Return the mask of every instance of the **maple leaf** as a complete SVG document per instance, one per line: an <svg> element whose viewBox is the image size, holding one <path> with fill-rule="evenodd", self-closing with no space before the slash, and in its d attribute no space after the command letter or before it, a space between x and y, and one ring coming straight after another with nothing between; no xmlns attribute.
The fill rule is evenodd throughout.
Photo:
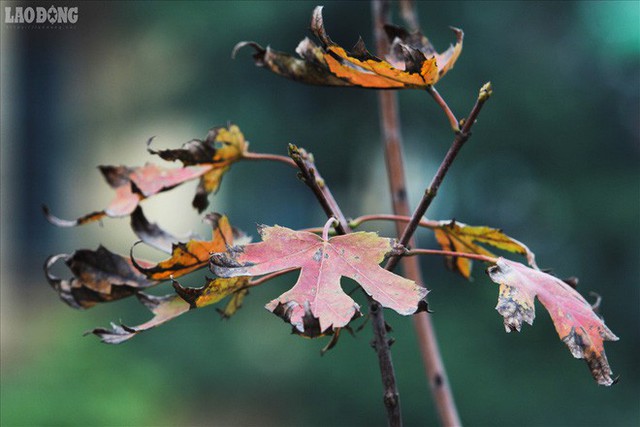
<svg viewBox="0 0 640 427"><path fill-rule="evenodd" d="M449 221L438 221L437 226L433 228L435 235L437 241L445 251L449 251L467 253L471 253L495 257L495 255L476 243L483 243L494 247L503 250L524 255L531 266L537 268L535 261L535 255L531 252L527 246L503 233L502 230L484 226L470 226L463 223L453 220ZM470 278L472 264L472 260L462 257L446 257L447 266L452 270L457 272L466 278Z"/></svg>
<svg viewBox="0 0 640 427"><path fill-rule="evenodd" d="M143 289L156 285L160 282L148 278L135 268L130 259L113 253L100 245L95 251L85 249L76 251L72 254L60 254L49 257L44 264L45 274L49 283L59 295L62 300L73 308L89 308L100 302L108 302L128 297ZM52 274L51 269L59 260L63 260L75 277L64 281ZM152 264L145 261L137 260L140 265L151 266Z"/></svg>
<svg viewBox="0 0 640 427"><path fill-rule="evenodd" d="M600 385L613 385L612 372L605 354L603 340L617 341L618 337L612 333L602 320L593 310L590 304L573 288L561 280L548 274L499 257L496 265L491 267L487 271L492 280L500 286L498 303L496 309L504 318L504 324L507 332L514 330L520 331L523 321L532 325L535 316L534 301L536 296L549 313L560 338L568 347L575 358L585 359L594 378Z"/></svg>
<svg viewBox="0 0 640 427"><path fill-rule="evenodd" d="M224 251L228 245L239 245L247 243L249 239L240 231L231 226L226 216L216 213L205 215L203 220L211 225L213 230L211 240L192 239L185 243L180 242L173 244L170 258L154 265L140 265L135 258L131 258L134 265L148 278L152 280L166 280L172 277L176 278L206 266L209 262L210 253Z"/></svg>
<svg viewBox="0 0 640 427"><path fill-rule="evenodd" d="M228 318L240 308L242 300L248 291L244 288L248 282L248 277L238 277L229 279L209 279L206 285L198 289L184 288L174 281L173 283L177 293L158 297L140 292L136 294L138 300L153 313L152 319L140 325L131 327L123 324L111 323L111 328L96 328L89 332L99 337L104 342L110 344L118 344L128 340L142 332L161 325L191 310L207 306L218 302L227 296L232 295L231 300L222 312L224 317Z"/></svg>
<svg viewBox="0 0 640 427"><path fill-rule="evenodd" d="M116 191L116 196L104 210L93 212L71 221L62 219L52 215L47 207L43 206L44 215L52 224L63 227L71 227L100 220L105 217L121 217L130 215L135 211L142 200L175 187L189 181L196 179L200 179L192 205L201 213L208 205L207 195L218 190L222 177L232 164L242 157L247 147L244 137L236 124L226 127L217 127L210 130L205 140L193 140L185 143L181 149L155 151L149 148L148 151L170 161L180 160L186 167L170 169L148 163L141 167L113 166L98 166L107 183Z"/></svg>
<svg viewBox="0 0 640 427"><path fill-rule="evenodd" d="M295 268L301 269L300 276L293 288L267 304L266 308L282 317L302 333L307 333L310 328L305 318L313 317L319 326L318 332L323 333L330 328L336 329L346 326L353 317L359 315L359 305L341 289L340 278L344 276L358 282L363 289L383 306L393 309L404 316L415 313L428 291L414 282L392 273L379 266L385 256L399 252L394 240L380 237L375 233L361 232L333 237L328 239L309 232L293 230L278 226L269 227L261 226L259 231L263 241L238 248L231 248L228 252L211 254L211 269L220 277L255 276Z"/></svg>
<svg viewBox="0 0 640 427"><path fill-rule="evenodd" d="M241 42L233 49L233 57L243 46L252 46L256 52L253 56L256 64L282 76L309 84L335 86L353 86L380 89L397 89L416 88L423 89L434 84L453 67L462 50L463 31L452 27L457 39L456 44L442 53L437 53L433 46L421 32L411 33L399 27L391 26L385 27L391 46L389 54L384 60L370 54L361 38L350 53L332 41L325 32L322 15L322 6L314 8L311 24L311 30L320 42L320 47L308 38L303 39L295 50L300 58L273 50L269 47L265 48L254 42Z"/></svg>

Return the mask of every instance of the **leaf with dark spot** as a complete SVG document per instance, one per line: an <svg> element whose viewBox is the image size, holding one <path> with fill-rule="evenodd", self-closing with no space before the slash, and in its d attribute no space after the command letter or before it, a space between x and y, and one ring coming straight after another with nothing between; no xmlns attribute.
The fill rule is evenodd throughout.
<svg viewBox="0 0 640 427"><path fill-rule="evenodd" d="M532 324L535 317L534 300L536 296L549 313L560 338L568 347L575 358L585 359L593 376L600 385L613 385L612 373L604 349L604 340L617 341L618 337L612 333L602 320L593 310L590 304L573 288L558 278L515 262L499 258L496 265L489 268L488 273L492 280L500 286L498 304L496 309L504 318L505 329L508 333L513 330L520 331L523 322Z"/></svg>
<svg viewBox="0 0 640 427"><path fill-rule="evenodd" d="M403 315L415 314L421 300L426 296L427 290L414 282L392 273L379 266L386 256L397 251L393 239L381 238L376 233L361 232L325 239L312 233L276 226L258 228L264 241L221 253L213 254L211 258L211 269L220 277L255 276L295 268L301 268L299 279L293 288L268 304L268 309L284 318L301 333L308 336L314 336L346 326L354 317L360 314L358 305L340 288L340 277L348 277L358 282L365 291L384 306L391 308ZM308 322L304 319L315 319L315 322ZM318 324L314 328L310 323Z"/></svg>
<svg viewBox="0 0 640 427"><path fill-rule="evenodd" d="M324 27L322 15L322 7L318 6L314 10L311 23L311 30L319 41L320 46L307 38L303 39L295 50L299 58L285 53L274 51L269 47L265 48L254 42L241 42L234 47L233 56L244 46L251 46L255 51L254 58L255 64L287 78L309 84L333 86L353 86L380 89L399 89L414 88L423 89L434 84L453 67L462 50L463 32L453 27L457 43L441 53L437 52L427 38L419 32L410 33L398 27L387 26L386 30L391 46L390 53L384 60L370 54L361 38L350 53L329 38Z"/></svg>

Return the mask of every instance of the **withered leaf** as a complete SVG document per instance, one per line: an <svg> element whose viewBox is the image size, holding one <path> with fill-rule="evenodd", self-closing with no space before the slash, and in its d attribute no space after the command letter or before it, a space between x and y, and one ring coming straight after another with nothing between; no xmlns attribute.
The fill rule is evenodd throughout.
<svg viewBox="0 0 640 427"><path fill-rule="evenodd" d="M177 281L173 281L174 288L177 294L193 308L199 308L216 303L228 296L232 295L225 308L219 311L223 318L230 318L240 308L248 292L247 286L249 282L249 277L243 276L238 277L207 279L208 283L200 288L186 288L181 286Z"/></svg>
<svg viewBox="0 0 640 427"><path fill-rule="evenodd" d="M46 276L49 283L59 295L62 300L73 308L89 308L100 302L106 302L125 298L141 290L155 285L160 282L149 279L134 267L130 259L113 253L100 245L97 250L79 250L70 255L60 254L49 257L46 261L44 267ZM66 280L58 278L51 272L52 266L62 259L73 274L73 278ZM139 264L148 266L152 264L145 261L138 260Z"/></svg>
<svg viewBox="0 0 640 427"><path fill-rule="evenodd" d="M100 166L99 168L105 179L116 192L115 197L106 209L85 215L75 220L65 220L52 215L47 207L43 205L43 210L46 217L52 224L62 227L72 227L100 220L106 217L122 217L132 214L137 207L140 201L158 193L169 190L185 182L201 177L211 169L211 165L193 166L175 169L167 169L147 162L145 166L132 168L124 166Z"/></svg>
<svg viewBox="0 0 640 427"><path fill-rule="evenodd" d="M186 143L179 149L156 150L148 149L150 153L155 154L166 160L172 161L179 160L186 166L197 165L210 165L208 171L202 175L192 204L201 213L208 205L207 195L218 190L223 176L228 170L231 164L239 160L243 155L248 146L242 133L237 125L230 125L226 127L216 127L211 129L204 140L195 139Z"/></svg>
<svg viewBox="0 0 640 427"><path fill-rule="evenodd" d="M52 215L47 207L43 206L44 215L52 224L63 227L71 227L100 220L105 217L123 217L133 213L141 201L156 194L169 190L186 182L200 178L193 204L201 213L208 205L207 195L218 190L223 175L229 169L230 165L241 158L248 145L237 125L230 125L226 127L217 127L210 130L205 141L193 140L184 144L181 149L156 151L148 148L150 153L158 155L164 159L172 161L179 160L185 165L181 168L168 169L149 163L141 167L113 166L99 166L100 170L108 184L115 190L116 196L104 210L93 212L71 221L62 219Z"/></svg>
<svg viewBox="0 0 640 427"><path fill-rule="evenodd" d="M470 226L463 223L453 220L449 221L439 221L438 226L433 228L435 235L437 241L444 250L456 252L477 254L495 257L495 255L477 243L486 244L505 251L522 254L527 257L529 264L533 267L537 268L535 261L535 255L531 252L527 246L503 233L501 230L485 226ZM466 278L470 278L472 265L471 259L460 257L446 257L447 266L452 270L457 272Z"/></svg>
<svg viewBox="0 0 640 427"><path fill-rule="evenodd" d="M340 278L344 276L358 282L363 289L383 306L393 309L404 316L416 313L419 304L427 294L427 290L414 282L383 269L379 264L388 255L399 251L393 240L379 237L376 233L362 232L333 237L327 240L317 235L303 231L295 231L281 226L263 227L258 229L264 241L239 248L231 248L228 252L213 254L211 258L212 270L220 277L254 276L295 268L301 268L300 276L293 288L268 304L267 309L279 315L305 335L316 336L328 330L346 326L353 317L359 315L359 305L341 289ZM304 319L314 319L316 330Z"/></svg>
<svg viewBox="0 0 640 427"><path fill-rule="evenodd" d="M123 324L119 325L112 323L110 329L104 328L96 328L90 332L101 338L103 342L111 344L119 344L132 338L139 333L161 325L187 312L192 309L204 307L215 303L230 295L234 295L224 310L228 317L234 314L241 305L241 301L248 292L244 287L248 284L248 277L236 277L238 278L226 279L219 278L209 279L206 285L198 289L182 287L178 282L172 282L177 294L161 296L153 296L140 292L136 294L140 302L146 306L154 315L152 319L140 325L132 327Z"/></svg>
<svg viewBox="0 0 640 427"><path fill-rule="evenodd" d="M136 259L132 256L133 264L147 277L152 280L166 280L172 277L176 278L207 266L211 253L225 251L227 246L247 243L248 239L243 233L231 226L226 216L216 213L206 214L204 220L212 226L212 236L211 240L192 239L185 243L173 243L170 258L155 265L139 265Z"/></svg>
<svg viewBox="0 0 640 427"><path fill-rule="evenodd" d="M379 58L368 52L361 38L350 52L333 42L328 36L324 27L322 15L322 7L318 6L314 10L311 23L311 30L320 42L320 47L308 38L303 39L295 50L300 58L268 48L263 48L255 42L241 42L234 47L233 56L244 46L251 46L255 49L254 59L256 64L282 76L309 84L335 86L353 86L380 89L388 89L425 88L434 84L453 67L462 50L463 31L453 28L457 38L456 44L441 53L437 53L433 46L421 32L411 33L399 27L387 26L386 32L391 44L390 54L384 59Z"/></svg>
<svg viewBox="0 0 640 427"><path fill-rule="evenodd" d="M140 325L134 327L130 327L123 324L119 325L111 323L111 329L100 328L96 328L89 332L100 337L103 342L110 344L118 344L128 340L141 332L160 325L190 310L190 305L177 295L167 295L160 297L150 295L143 293L137 293L136 295L140 302L146 306L154 315L152 319Z"/></svg>
<svg viewBox="0 0 640 427"><path fill-rule="evenodd" d="M496 265L489 268L488 273L492 280L500 286L498 303L496 309L504 318L504 324L507 332L514 330L520 331L523 322L532 324L535 317L534 300L536 296L549 313L560 338L568 347L575 358L585 359L595 380L601 385L613 385L612 372L605 354L603 341L608 340L615 341L619 338L612 333L602 320L593 310L591 305L573 288L558 278L515 262L499 258Z"/></svg>

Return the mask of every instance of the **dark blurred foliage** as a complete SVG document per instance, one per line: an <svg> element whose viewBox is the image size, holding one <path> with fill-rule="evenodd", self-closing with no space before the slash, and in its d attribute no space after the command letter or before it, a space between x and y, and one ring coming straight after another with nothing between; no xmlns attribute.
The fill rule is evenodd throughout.
<svg viewBox="0 0 640 427"><path fill-rule="evenodd" d="M322 173L348 215L390 211L381 147L375 91L306 87L255 68L247 50L232 61L229 54L236 41L252 40L291 52L308 29L313 2L81 2L77 27L66 30L33 30L2 27L2 425L384 425L380 381L367 327L354 338L345 335L335 349L320 358L323 340L310 341L289 334L289 328L261 306L292 284L294 274L251 292L243 310L223 323L213 309L199 310L120 346L104 346L81 332L112 320L135 324L148 314L135 300L111 303L81 313L64 305L48 287L40 268L47 255L100 244L125 254L135 239L122 219L76 229L55 229L42 218L40 204L46 201L55 213L70 218L104 206L111 194L95 169L98 164L141 164L148 160L145 139L156 134L158 147L174 147L230 120L240 125L255 151L284 154L290 141L313 151ZM591 289L603 296L602 313L620 340L605 347L619 383L610 389L596 386L583 362L572 359L540 305L535 325L518 334L505 334L500 316L494 311L497 289L478 267L470 284L444 270L440 258L423 260L434 322L462 418L467 425L636 425L640 422L638 356L639 344L639 101L639 2L431 2L418 4L422 29L441 50L454 39L447 26L463 27L466 36L462 59L437 87L460 117L471 108L480 85L491 79L496 90L474 130L474 136L451 171L429 216L501 227L537 252L540 265L562 276L580 276L579 290L586 296ZM227 175L211 206L228 214L235 225L255 234L255 223L280 224L294 228L322 225L324 217L312 196L288 168L277 164L241 163ZM453 137L443 114L424 92L399 92L411 200L416 203ZM434 424L436 420L410 320L388 313L396 342L393 349L406 425ZM349 47L360 35L372 46L368 2L328 2L324 19L332 39ZM146 202L148 216L173 231L207 230L189 206L193 187ZM422 247L435 244L427 232L419 234ZM200 285L202 275L196 274L187 285ZM389 235L390 225L370 225Z"/></svg>

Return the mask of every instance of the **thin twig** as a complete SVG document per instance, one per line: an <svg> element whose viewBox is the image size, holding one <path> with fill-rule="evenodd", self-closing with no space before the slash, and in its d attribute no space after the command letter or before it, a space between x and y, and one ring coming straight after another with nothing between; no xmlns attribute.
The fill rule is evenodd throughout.
<svg viewBox="0 0 640 427"><path fill-rule="evenodd" d="M386 324L382 308L377 302L367 295L369 303L369 311L374 331L374 338L372 345L377 354L384 388L384 402L387 412L389 425L395 427L401 425L399 398L396 378L391 356L389 340L387 336ZM299 176L310 188L320 203L328 217L333 217L338 223L335 227L337 234L346 234L352 232L348 222L324 181L319 174L311 156L303 150L293 145L289 145L289 154L300 170ZM328 231L325 226L322 231Z"/></svg>
<svg viewBox="0 0 640 427"><path fill-rule="evenodd" d="M366 222L373 221L384 221L407 222L407 223L411 221L411 216L388 214L374 214L372 215L364 215L351 220L349 224L351 228L357 228L362 224ZM423 219L419 221L419 226L432 229L440 227L440 223L437 221ZM313 229L308 229L305 231L312 230Z"/></svg>
<svg viewBox="0 0 640 427"><path fill-rule="evenodd" d="M268 281L285 274L294 271L298 269L299 268L292 268L288 269L279 271L259 277L260 278L250 280L247 285L246 288L251 287L258 286Z"/></svg>
<svg viewBox="0 0 640 427"><path fill-rule="evenodd" d="M448 426L460 425L460 421L439 349L434 329L430 318L426 312L420 312L413 316L413 321L430 387L433 394L438 414L442 424ZM388 174L394 213L398 215L408 216L410 214L405 177L399 121L399 115L396 94L391 91L379 91L380 113L387 170ZM377 54L382 57L389 51L389 43L384 32L384 25L388 22L389 2L381 0L372 0L372 7ZM418 259L410 257L402 259L402 264L405 276L422 286L423 282ZM404 11L403 15L409 17L408 22L417 27L417 19L414 11L412 19L410 10L409 14ZM399 236L403 227L397 222L396 227ZM411 7L411 2L403 2L402 7ZM410 245L415 247L415 241L411 238Z"/></svg>
<svg viewBox="0 0 640 427"><path fill-rule="evenodd" d="M456 133L460 131L460 124L458 120L453 112L449 106L436 89L432 86L427 86L427 91L433 98L436 102L442 109L445 113L450 123L451 128Z"/></svg>
<svg viewBox="0 0 640 427"><path fill-rule="evenodd" d="M443 256L458 257L470 259L495 264L497 263L498 259L493 257L478 254L450 251L439 250L433 249L421 249L417 248L408 251L401 255L404 257L408 256L427 255L436 255Z"/></svg>
<svg viewBox="0 0 640 427"><path fill-rule="evenodd" d="M416 230L421 219L428 209L436 195L447 173L461 149L471 135L471 130L483 106L492 94L492 88L490 83L486 83L481 89L478 97L474 106L465 122L461 131L457 133L451 146L428 187L426 189L422 199L412 215L411 220L404 230L399 240L401 245L407 246ZM397 256L389 259L386 267L391 270L396 266L399 260Z"/></svg>
<svg viewBox="0 0 640 427"><path fill-rule="evenodd" d="M290 158L285 156L273 154L263 153L246 152L242 155L242 159L246 160L259 161L264 161L262 160L281 162L286 164L292 167L297 168L295 162Z"/></svg>

